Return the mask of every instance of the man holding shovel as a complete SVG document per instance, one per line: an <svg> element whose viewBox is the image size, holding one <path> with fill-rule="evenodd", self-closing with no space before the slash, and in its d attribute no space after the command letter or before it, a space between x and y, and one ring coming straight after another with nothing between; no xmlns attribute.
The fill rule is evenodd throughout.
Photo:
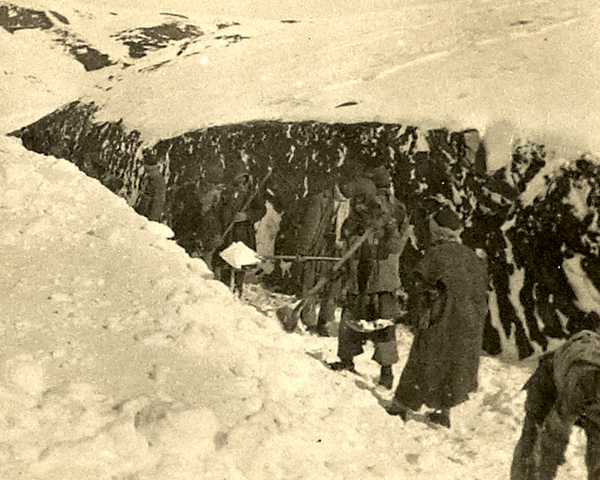
<svg viewBox="0 0 600 480"><path fill-rule="evenodd" d="M271 169L262 181L255 189L251 175L245 172L235 177L232 186L224 192L219 213L220 224L228 226L220 239L220 245L213 257L213 269L216 278L227 284L233 284L233 290L240 297L242 296L245 273L244 269L235 269L221 259L219 254L228 247L237 242L242 242L251 250L256 250L256 232L254 226L266 213L265 199L261 195L266 182L270 176Z"/></svg>
<svg viewBox="0 0 600 480"><path fill-rule="evenodd" d="M391 390L393 383L392 365L398 361L395 322L401 314L396 292L401 286L398 272L400 255L406 242L408 222L403 205L391 202L378 188L386 189L367 178L357 180L348 193L351 197L351 213L344 226L345 233L350 242L362 235L371 232L350 260L346 268L345 284L346 297L343 308L338 338L338 355L340 361L329 364L331 369L354 371L354 357L363 353L363 346L369 339L375 346L374 360L382 366L379 384Z"/></svg>

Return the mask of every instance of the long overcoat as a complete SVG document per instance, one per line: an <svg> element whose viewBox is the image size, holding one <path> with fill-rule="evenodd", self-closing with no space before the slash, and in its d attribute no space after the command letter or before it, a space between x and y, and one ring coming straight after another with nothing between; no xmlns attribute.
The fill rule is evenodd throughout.
<svg viewBox="0 0 600 480"><path fill-rule="evenodd" d="M433 306L430 318L417 329L412 346L395 395L396 399L408 407L417 410L424 404L433 409L450 408L467 400L469 393L477 390L479 360L481 352L484 323L487 311L487 294L488 286L487 265L472 249L459 243L447 242L435 246L428 250L418 265L416 275L420 275L427 284L441 286L443 293Z"/></svg>

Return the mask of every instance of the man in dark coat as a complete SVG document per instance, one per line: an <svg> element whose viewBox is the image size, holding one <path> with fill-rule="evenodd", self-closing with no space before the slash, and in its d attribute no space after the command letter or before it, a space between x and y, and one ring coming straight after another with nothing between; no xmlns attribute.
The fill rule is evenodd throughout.
<svg viewBox="0 0 600 480"><path fill-rule="evenodd" d="M252 177L246 173L242 173L235 178L232 186L224 191L219 212L220 223L225 230L230 224L234 224L230 231L222 241L217 253L213 257L213 264L215 276L226 284L230 284L232 275L234 275L234 290L240 297L242 296L244 280L246 272L244 269L234 269L221 259L217 254L236 242L241 242L251 249L256 251L256 231L254 226L266 213L266 206L263 195L257 194L244 211L244 207L254 192Z"/></svg>
<svg viewBox="0 0 600 480"><path fill-rule="evenodd" d="M331 188L307 198L303 217L298 229L297 243L299 256L338 257L341 253L336 229L338 217L341 213L340 208L344 199L336 185ZM341 282L339 278L332 278L318 294L317 298L302 309L301 320L308 328L323 336L329 336L329 330L334 322L334 316L337 306L337 300L341 293ZM317 283L319 279L330 274L332 266L332 261L307 261L300 264L302 279L303 297ZM318 316L316 312L319 306Z"/></svg>
<svg viewBox="0 0 600 480"><path fill-rule="evenodd" d="M189 255L195 258L201 257L209 265L216 249L220 247L221 237L223 231L220 220L218 207L224 185L207 182L199 187L195 184L189 183L179 190L174 200L178 208L172 212L173 220L173 229L177 235L177 241L186 251Z"/></svg>
<svg viewBox="0 0 600 480"><path fill-rule="evenodd" d="M572 337L557 350L547 353L540 357L538 367L523 387L528 391L525 406L526 413L522 429L522 433L514 452L510 480L551 480L555 478L558 466L564 463L572 426L577 425L583 428L587 437L587 451L585 457L589 480L600 480L600 335L596 332L584 330Z"/></svg>
<svg viewBox="0 0 600 480"><path fill-rule="evenodd" d="M487 305L488 276L486 263L470 248L460 243L461 222L459 218L448 206L429 219L433 244L418 265L415 272L416 281L411 294L411 312L416 331L412 347L388 413L400 416L406 420L409 409L418 410L424 404L433 409L428 416L429 420L449 428L451 408L467 400L469 393L475 391L478 385L478 370Z"/></svg>
<svg viewBox="0 0 600 480"><path fill-rule="evenodd" d="M159 222L161 219L165 205L166 197L166 183L158 164L146 164L144 167L144 175L140 191L140 195L135 210L141 215L146 216L149 220Z"/></svg>
<svg viewBox="0 0 600 480"><path fill-rule="evenodd" d="M398 272L399 256L401 245L397 216L392 204L384 196L378 195L376 184L364 177L346 188L351 199L351 212L343 227L349 246L368 229L372 229L373 233L348 263L344 289L346 293L338 337L338 356L341 360L328 365L334 370L347 370L354 371L354 357L363 353L363 346L368 339L374 343L375 349L373 360L381 365L381 374L378 383L391 390L393 383L392 367L398 360L395 322L400 314L396 290L401 286Z"/></svg>

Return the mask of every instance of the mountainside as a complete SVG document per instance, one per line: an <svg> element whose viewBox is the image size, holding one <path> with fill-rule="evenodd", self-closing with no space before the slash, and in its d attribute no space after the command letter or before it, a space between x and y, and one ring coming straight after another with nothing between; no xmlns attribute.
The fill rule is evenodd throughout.
<svg viewBox="0 0 600 480"><path fill-rule="evenodd" d="M519 137L551 143L554 149L566 149L572 156L587 150L598 150L598 83L595 73L600 65L596 28L599 12L595 2L584 1L564 3L554 1L504 2L437 2L356 6L336 16L312 17L308 11L301 18L255 19L245 17L244 5L215 16L215 7L184 12L144 9L75 8L65 3L61 13L56 5L45 6L55 28L37 33L36 38L64 29L116 63L92 83L96 87L86 90L85 101L100 105L99 121L123 119L127 129L140 131L144 141L150 143L202 127L254 120L314 120L333 122L375 121L454 129L477 128L487 136L492 168L506 164L511 139ZM148 54L137 61L131 50ZM70 23L60 22L52 11Z"/></svg>

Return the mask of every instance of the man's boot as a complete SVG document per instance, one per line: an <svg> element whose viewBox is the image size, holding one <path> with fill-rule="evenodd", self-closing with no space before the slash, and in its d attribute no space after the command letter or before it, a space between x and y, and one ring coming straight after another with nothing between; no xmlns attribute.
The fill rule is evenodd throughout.
<svg viewBox="0 0 600 480"><path fill-rule="evenodd" d="M347 370L351 372L356 372L355 367L353 361L353 359L341 359L341 360L337 362L329 363L328 366L331 370L338 371Z"/></svg>
<svg viewBox="0 0 600 480"><path fill-rule="evenodd" d="M405 422L408 420L409 408L405 406L401 403L395 399L394 399L392 403L386 410L389 415L396 416L400 416L403 421Z"/></svg>
<svg viewBox="0 0 600 480"><path fill-rule="evenodd" d="M378 384L391 391L393 385L394 379L392 370L392 366L383 366L382 364L381 369L380 377L378 381Z"/></svg>
<svg viewBox="0 0 600 480"><path fill-rule="evenodd" d="M443 409L439 410L436 410L427 414L427 420L432 423L442 426L446 428L450 428L451 426L449 409Z"/></svg>

